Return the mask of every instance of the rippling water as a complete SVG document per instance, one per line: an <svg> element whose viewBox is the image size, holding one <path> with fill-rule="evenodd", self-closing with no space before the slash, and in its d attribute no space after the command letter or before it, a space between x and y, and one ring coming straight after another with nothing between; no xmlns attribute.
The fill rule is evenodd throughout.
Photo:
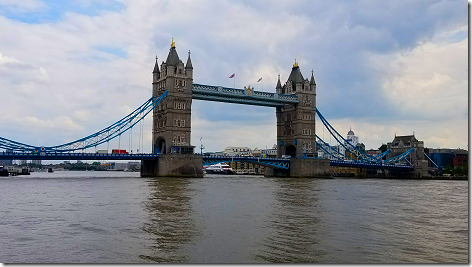
<svg viewBox="0 0 472 267"><path fill-rule="evenodd" d="M140 179L138 173L103 172L57 172L41 173L0 180L0 263L119 263L164 262L205 263L276 263L280 262L319 263L468 263L468 181L389 180L385 179L303 179L265 178L258 176L207 176L202 179Z"/></svg>

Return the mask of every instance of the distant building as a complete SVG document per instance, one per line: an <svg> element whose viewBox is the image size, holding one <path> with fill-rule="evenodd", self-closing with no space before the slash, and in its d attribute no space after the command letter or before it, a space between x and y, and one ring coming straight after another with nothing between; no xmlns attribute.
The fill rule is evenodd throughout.
<svg viewBox="0 0 472 267"><path fill-rule="evenodd" d="M260 157L262 155L262 151L256 147L254 150L252 150L251 156L254 157Z"/></svg>
<svg viewBox="0 0 472 267"><path fill-rule="evenodd" d="M382 152L380 150L374 149L370 149L365 151L367 155L374 156L380 155Z"/></svg>
<svg viewBox="0 0 472 267"><path fill-rule="evenodd" d="M390 153L387 154L387 159L392 158L399 155L404 153L412 148L416 149L408 156L410 162L421 160L426 160L424 153L424 142L419 140L413 135L408 135L404 136L395 136L392 142L387 143L387 148L390 149Z"/></svg>
<svg viewBox="0 0 472 267"><path fill-rule="evenodd" d="M450 167L463 166L468 165L468 151L463 149L452 149L444 148L436 149L428 148L429 156L434 163L438 166L442 168Z"/></svg>
<svg viewBox="0 0 472 267"><path fill-rule="evenodd" d="M224 151L223 152L225 156L251 156L252 154L252 150L248 147L226 147Z"/></svg>
<svg viewBox="0 0 472 267"><path fill-rule="evenodd" d="M262 156L264 157L265 154L265 157L270 158L276 158L277 156L277 146L275 143L272 148L261 149Z"/></svg>
<svg viewBox="0 0 472 267"><path fill-rule="evenodd" d="M348 133L347 134L345 145L346 145L346 147L348 142L354 146L356 146L359 142L359 137L357 136L355 136L354 132L350 129Z"/></svg>
<svg viewBox="0 0 472 267"><path fill-rule="evenodd" d="M129 162L125 163L121 162L110 162L102 165L107 166L107 169L111 170L120 171L134 171L139 170L141 166L140 162Z"/></svg>
<svg viewBox="0 0 472 267"><path fill-rule="evenodd" d="M219 152L207 152L203 153L203 156L220 157L224 156L224 152L222 151Z"/></svg>
<svg viewBox="0 0 472 267"><path fill-rule="evenodd" d="M346 147L351 150L355 150L351 146L358 147L359 145L359 137L355 135L351 128L347 133L346 137L346 141L344 142L344 146L340 144L339 145L331 146L331 150L328 148L324 148L330 152L337 151L337 153L333 153L333 155L331 155L320 148L318 148L318 157L333 160L340 160L336 157L342 158L341 154L342 155L352 159L357 159L357 156L347 151L345 147Z"/></svg>

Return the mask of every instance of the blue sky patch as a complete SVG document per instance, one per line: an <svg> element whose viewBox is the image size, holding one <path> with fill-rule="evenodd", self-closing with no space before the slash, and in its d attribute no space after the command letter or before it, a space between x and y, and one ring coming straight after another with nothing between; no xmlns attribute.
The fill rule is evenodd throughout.
<svg viewBox="0 0 472 267"><path fill-rule="evenodd" d="M12 5L4 5L0 4L0 14L10 19L20 21L26 23L33 24L48 23L60 20L66 12L76 13L91 16L95 16L107 11L118 12L126 7L122 4L115 1L97 2L93 1L88 4L70 0L51 0L44 2L44 7L40 7L36 10L32 10L22 9Z"/></svg>
<svg viewBox="0 0 472 267"><path fill-rule="evenodd" d="M96 47L97 50L100 51L110 54L114 55L121 58L126 58L127 56L127 55L126 51L120 48L112 47Z"/></svg>

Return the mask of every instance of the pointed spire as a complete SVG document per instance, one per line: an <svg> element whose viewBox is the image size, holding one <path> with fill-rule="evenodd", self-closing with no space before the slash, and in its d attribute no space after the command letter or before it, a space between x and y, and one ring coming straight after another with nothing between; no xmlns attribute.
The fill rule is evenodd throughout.
<svg viewBox="0 0 472 267"><path fill-rule="evenodd" d="M158 60L157 62L158 57L156 55L156 60L154 68L153 73L159 73L160 71L159 72Z"/></svg>
<svg viewBox="0 0 472 267"><path fill-rule="evenodd" d="M278 81L276 87L276 89L281 89L282 87L280 80L280 73L278 76Z"/></svg>
<svg viewBox="0 0 472 267"><path fill-rule="evenodd" d="M311 85L314 85L315 83L315 81L313 73L314 72L312 68L312 74L310 82Z"/></svg>
<svg viewBox="0 0 472 267"><path fill-rule="evenodd" d="M191 53L189 49L188 55L188 59L185 67L187 69L193 69L193 68L190 56Z"/></svg>
<svg viewBox="0 0 472 267"><path fill-rule="evenodd" d="M172 42L171 46L166 62L165 62L167 66L177 66L178 63L181 62L176 51L175 47L175 43L172 37Z"/></svg>

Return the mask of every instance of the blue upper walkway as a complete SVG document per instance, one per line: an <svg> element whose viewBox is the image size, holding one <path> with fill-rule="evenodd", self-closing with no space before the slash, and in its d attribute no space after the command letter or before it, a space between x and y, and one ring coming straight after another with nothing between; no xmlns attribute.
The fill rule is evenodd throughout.
<svg viewBox="0 0 472 267"><path fill-rule="evenodd" d="M288 95L258 91L254 91L251 89L238 89L207 85L197 84L192 84L192 98L194 99L222 102L243 104L252 105L274 107L279 107L285 104L295 104L299 103L298 97L295 95Z"/></svg>

